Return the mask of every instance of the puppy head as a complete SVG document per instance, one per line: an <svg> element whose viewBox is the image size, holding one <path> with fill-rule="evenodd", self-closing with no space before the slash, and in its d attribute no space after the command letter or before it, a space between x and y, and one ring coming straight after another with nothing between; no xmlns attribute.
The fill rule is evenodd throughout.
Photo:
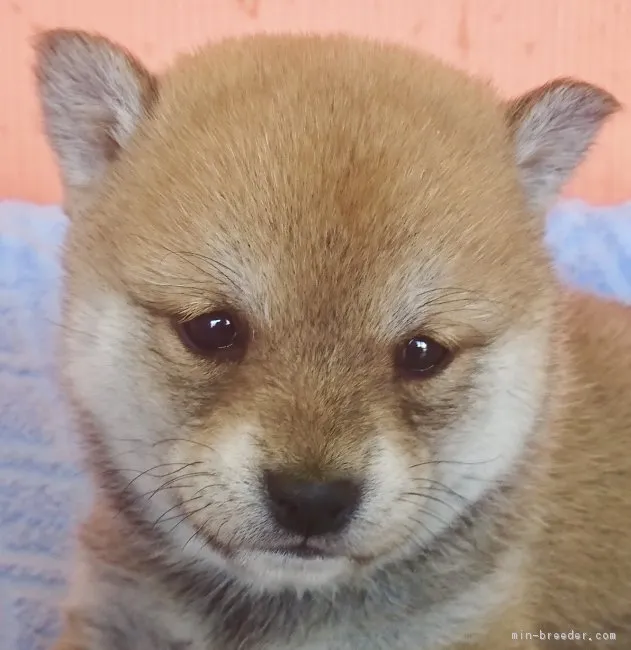
<svg viewBox="0 0 631 650"><path fill-rule="evenodd" d="M136 501L176 547L205 559L258 588L313 588L349 580L381 564L417 553L515 466L543 414L554 281L542 244L543 214L617 103L607 92L583 83L562 79L505 105L488 88L437 62L394 47L340 38L257 37L222 43L182 60L157 80L128 53L98 36L54 31L39 39L37 71L47 133L59 161L72 223L67 246L66 372L79 407L95 424L99 447L109 466L132 481Z"/></svg>

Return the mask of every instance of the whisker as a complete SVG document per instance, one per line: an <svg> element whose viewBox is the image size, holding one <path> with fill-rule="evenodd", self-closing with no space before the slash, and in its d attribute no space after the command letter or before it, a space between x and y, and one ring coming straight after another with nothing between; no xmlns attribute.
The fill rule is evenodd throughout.
<svg viewBox="0 0 631 650"><path fill-rule="evenodd" d="M185 514L185 516L179 521L169 530L169 534L173 533L174 530L182 523L199 512L203 511L213 504L212 503L208 503L203 506L197 509Z"/></svg>
<svg viewBox="0 0 631 650"><path fill-rule="evenodd" d="M187 540L182 548L183 551L188 544L200 534L206 527L210 521L213 517L212 513L208 518L207 517L201 526L196 526L195 532ZM213 538L218 538L220 532L223 527L229 520L229 518L225 518L223 522L220 525L216 532L213 536ZM204 539L204 546L208 543L206 539Z"/></svg>
<svg viewBox="0 0 631 650"><path fill-rule="evenodd" d="M231 284L234 289L240 292L240 288L236 280L228 274L236 275L232 269L225 264L221 262L198 253L189 252L187 253L181 253L181 255L194 257L210 265L220 276ZM203 270L194 265L198 270L202 271Z"/></svg>
<svg viewBox="0 0 631 650"><path fill-rule="evenodd" d="M443 526L448 526L451 524L445 520L434 513L428 510L422 508L417 510L418 513L424 515L433 517L440 522ZM412 504L417 505L416 502L402 497L401 500ZM421 522L410 516L408 518L417 523L421 524Z"/></svg>
<svg viewBox="0 0 631 650"><path fill-rule="evenodd" d="M153 447L158 445L173 442L184 442L193 445L197 445L202 447L214 453L215 451L212 447L207 444L197 441L186 438L180 437L175 437L171 438L162 439L154 443L153 442Z"/></svg>
<svg viewBox="0 0 631 650"><path fill-rule="evenodd" d="M194 258L200 260L209 266L214 270L217 275L228 283L239 293L241 288L235 278L236 274L226 265L217 260L211 258L198 253L186 251L177 251L171 249L163 243L158 244L167 253L162 261L166 260L169 255L173 255L186 262L209 279L213 279L209 269L205 269L194 263L188 258ZM141 235L135 235L139 238L144 239Z"/></svg>
<svg viewBox="0 0 631 650"><path fill-rule="evenodd" d="M409 466L409 469L413 469L424 466L447 464L467 466L478 465L484 465L499 459L502 456L499 453L498 455L490 459L482 461L466 461L452 460L434 459L414 464Z"/></svg>
<svg viewBox="0 0 631 650"><path fill-rule="evenodd" d="M161 486L161 488L156 489L152 495L146 500L150 501L160 489L166 485L169 485L179 480L183 480L201 476L213 476L207 472L193 472L184 475L184 476L172 478Z"/></svg>
<svg viewBox="0 0 631 650"><path fill-rule="evenodd" d="M468 500L463 496L448 486L438 480L420 477L416 478L411 479L417 482L423 481L430 484L429 489L441 490L458 498L463 501L467 502Z"/></svg>
<svg viewBox="0 0 631 650"><path fill-rule="evenodd" d="M178 508L183 508L187 504L191 502L202 498L201 494L200 496L190 498L178 503L165 511L157 520L153 523L152 528L154 528L162 521L166 522L172 520L177 517L181 516L181 513L170 517L166 517L167 514Z"/></svg>
<svg viewBox="0 0 631 650"><path fill-rule="evenodd" d="M186 484L182 485L176 484L178 485L170 485L162 487L162 485L158 490L158 492L165 490L185 489L195 487L191 484ZM153 494L156 490L150 490L150 491L137 495L132 501L130 505L133 507L137 502L144 498L148 495Z"/></svg>
<svg viewBox="0 0 631 650"><path fill-rule="evenodd" d="M453 511L455 515L460 515L460 513L454 506L443 500L437 497L423 493L417 492L406 492L404 496L412 496L421 498L436 502L441 504Z"/></svg>
<svg viewBox="0 0 631 650"><path fill-rule="evenodd" d="M415 524L419 526L433 537L435 536L435 533L429 525L425 522L419 519L410 516L408 519ZM410 531L410 535L414 533L414 531L411 527L407 529ZM440 521L444 525L446 525L445 522Z"/></svg>
<svg viewBox="0 0 631 650"><path fill-rule="evenodd" d="M133 483L145 475L149 475L153 478L164 478L182 471L188 467L200 464L203 461L194 461L196 462L184 463L164 463L140 472L139 474L130 481L124 489L126 492L133 484ZM162 474L152 474L150 473L161 467L173 466L174 465L181 465L181 468ZM117 470L121 472L127 472L131 471L136 472L139 470Z"/></svg>

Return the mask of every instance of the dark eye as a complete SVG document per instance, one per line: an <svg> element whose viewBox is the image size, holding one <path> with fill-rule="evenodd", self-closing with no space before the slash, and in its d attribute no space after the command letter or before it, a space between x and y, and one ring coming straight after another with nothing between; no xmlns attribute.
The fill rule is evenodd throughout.
<svg viewBox="0 0 631 650"><path fill-rule="evenodd" d="M411 377L425 378L432 375L441 370L452 360L452 353L445 347L431 338L424 336L418 336L409 340L400 348L397 361L398 368L407 375Z"/></svg>
<svg viewBox="0 0 631 650"><path fill-rule="evenodd" d="M194 352L207 356L229 353L242 349L245 343L244 328L235 315L224 311L219 311L204 314L190 320L178 323L176 328L183 343Z"/></svg>

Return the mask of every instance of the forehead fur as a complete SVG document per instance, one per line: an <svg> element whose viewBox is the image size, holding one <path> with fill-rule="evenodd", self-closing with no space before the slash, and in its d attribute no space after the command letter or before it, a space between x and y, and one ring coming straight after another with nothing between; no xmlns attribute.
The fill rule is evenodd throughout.
<svg viewBox="0 0 631 650"><path fill-rule="evenodd" d="M482 289L495 280L495 289L516 296L545 276L539 244L541 224L525 211L502 105L489 88L438 62L397 47L337 38L256 37L243 41L228 41L182 59L159 81L159 99L123 155L113 166L90 218L76 220L76 250L87 251L86 262L102 258L99 270L127 283L127 289L162 308L179 308L187 292L187 309L204 309L208 300L241 302L264 317L300 298L306 307L351 290L356 304L374 299L377 282L394 311L414 299L414 292L437 285ZM186 281L206 275L214 280L200 298ZM516 272L508 279L504 271L509 260ZM167 296L164 286L177 287L177 296Z"/></svg>

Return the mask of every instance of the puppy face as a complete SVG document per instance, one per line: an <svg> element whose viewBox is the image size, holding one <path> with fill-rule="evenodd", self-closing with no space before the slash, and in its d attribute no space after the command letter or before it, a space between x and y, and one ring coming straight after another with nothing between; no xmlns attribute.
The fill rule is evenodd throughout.
<svg viewBox="0 0 631 650"><path fill-rule="evenodd" d="M554 284L542 243L543 212L582 156L601 123L617 106L611 95L586 84L560 80L505 106L487 89L438 63L398 49L339 38L255 38L221 44L183 60L157 80L126 52L101 38L57 31L40 38L37 69L47 131L60 163L72 222L67 249L66 374L79 408L94 424L98 446L110 469L126 478L145 517L166 534L177 550L218 566L256 588L333 586L420 551L516 465L543 416Z"/></svg>

